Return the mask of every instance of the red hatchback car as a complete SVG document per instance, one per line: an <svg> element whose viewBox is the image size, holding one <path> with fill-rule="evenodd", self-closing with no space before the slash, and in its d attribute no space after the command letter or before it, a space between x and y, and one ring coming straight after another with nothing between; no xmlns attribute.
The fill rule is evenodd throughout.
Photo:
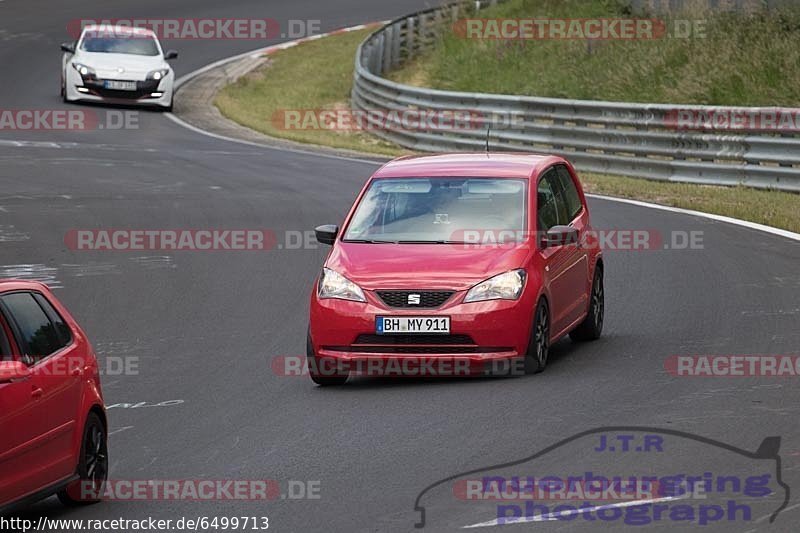
<svg viewBox="0 0 800 533"><path fill-rule="evenodd" d="M602 255L590 225L588 206L573 166L561 157L526 154L488 154L478 153L399 158L385 165L368 180L340 229L332 224L316 228L317 240L333 245L311 295L308 353L310 377L319 385L342 385L353 371L372 373L395 367L419 376L420 364L433 373L499 366L498 362L522 362L526 373L540 372L545 368L550 344L569 333L574 340L593 340L602 334L604 307Z"/></svg>
<svg viewBox="0 0 800 533"><path fill-rule="evenodd" d="M64 503L90 503L95 500L81 498L80 491L74 489L81 480L99 488L107 476L108 466L107 443L107 424L96 357L85 334L64 307L43 283L14 280L0 280L0 514L20 504L34 501L56 493Z"/></svg>

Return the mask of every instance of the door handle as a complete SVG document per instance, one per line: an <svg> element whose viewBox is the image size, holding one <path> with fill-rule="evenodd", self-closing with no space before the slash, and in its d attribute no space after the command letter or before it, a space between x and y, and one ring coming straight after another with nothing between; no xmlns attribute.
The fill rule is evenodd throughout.
<svg viewBox="0 0 800 533"><path fill-rule="evenodd" d="M43 389L42 389L38 387L33 387L31 394L31 395L34 400L38 400L42 398L43 394Z"/></svg>

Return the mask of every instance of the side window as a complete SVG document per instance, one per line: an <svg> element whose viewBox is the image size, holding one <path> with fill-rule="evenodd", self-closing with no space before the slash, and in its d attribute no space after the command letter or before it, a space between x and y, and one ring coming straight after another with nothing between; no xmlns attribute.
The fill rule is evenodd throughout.
<svg viewBox="0 0 800 533"><path fill-rule="evenodd" d="M550 172L539 180L537 188L537 197L538 229L543 232L547 231L554 226L558 225L558 214L556 202L556 195L551 182L548 178Z"/></svg>
<svg viewBox="0 0 800 533"><path fill-rule="evenodd" d="M569 221L573 220L581 210L582 204L577 189L568 169L562 165L556 166L560 187L563 199L566 206Z"/></svg>
<svg viewBox="0 0 800 533"><path fill-rule="evenodd" d="M58 331L31 293L21 292L5 295L0 298L9 315L9 319L16 325L17 329L15 333L20 349L24 353L26 363L33 364L43 359L66 345L61 339Z"/></svg>
<svg viewBox="0 0 800 533"><path fill-rule="evenodd" d="M11 355L11 349L10 344L3 325L2 318L0 318L0 361L7 361L12 359Z"/></svg>
<svg viewBox="0 0 800 533"><path fill-rule="evenodd" d="M47 299L43 295L36 293L32 293L37 302L42 308L48 316L54 326L56 331L59 336L61 347L69 345L72 341L72 335L69 327L61 316Z"/></svg>

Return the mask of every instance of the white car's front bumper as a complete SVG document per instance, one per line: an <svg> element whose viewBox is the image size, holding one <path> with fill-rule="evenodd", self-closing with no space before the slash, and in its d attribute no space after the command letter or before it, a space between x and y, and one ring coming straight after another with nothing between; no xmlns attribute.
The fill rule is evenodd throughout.
<svg viewBox="0 0 800 533"><path fill-rule="evenodd" d="M69 64L66 69L65 84L65 96L68 101L84 101L103 102L128 105L147 105L168 108L172 105L174 82L174 74L171 70L166 77L159 81L151 80L135 80L137 84L137 90L133 91L111 90L103 88L103 80L86 80Z"/></svg>

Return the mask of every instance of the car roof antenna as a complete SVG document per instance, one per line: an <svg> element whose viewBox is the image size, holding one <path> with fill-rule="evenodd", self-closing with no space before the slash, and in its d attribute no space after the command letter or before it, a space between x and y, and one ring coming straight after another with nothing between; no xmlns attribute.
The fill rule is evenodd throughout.
<svg viewBox="0 0 800 533"><path fill-rule="evenodd" d="M490 124L487 128L486 138L485 151L486 152L487 156L489 156L490 150L490 136L491 128Z"/></svg>

